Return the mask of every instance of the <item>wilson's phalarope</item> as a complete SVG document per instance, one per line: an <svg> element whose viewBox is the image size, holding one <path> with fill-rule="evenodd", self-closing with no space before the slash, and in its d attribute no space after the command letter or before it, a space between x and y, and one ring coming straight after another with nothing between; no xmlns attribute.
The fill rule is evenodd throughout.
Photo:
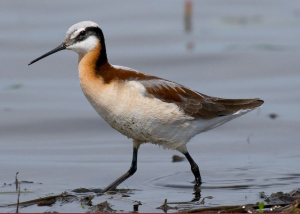
<svg viewBox="0 0 300 214"><path fill-rule="evenodd" d="M89 21L84 21L76 24L69 28L63 43L54 49L29 63L29 65L47 56L64 49L72 50L78 53L79 57L79 74L80 82L83 92L90 103L98 113L110 126L126 136L133 139L133 154L132 163L129 171L116 180L102 191L105 192L114 189L125 180L136 172L137 168L137 157L139 146L144 143L148 142L159 145L165 148L176 150L184 154L191 166L191 169L195 177L196 186L202 185L199 168L190 155L187 149L186 144L191 138L200 133L214 128L223 124L250 111L263 104L263 101L259 99L227 99L211 97L192 90L180 84L157 77L144 74L129 68L112 65L108 62L104 37L101 29L96 23Z"/></svg>

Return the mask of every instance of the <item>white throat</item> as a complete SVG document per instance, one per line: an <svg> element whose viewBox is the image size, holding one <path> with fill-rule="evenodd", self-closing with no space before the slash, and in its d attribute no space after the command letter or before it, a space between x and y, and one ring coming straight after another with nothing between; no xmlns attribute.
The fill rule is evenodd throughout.
<svg viewBox="0 0 300 214"><path fill-rule="evenodd" d="M98 40L96 36L92 35L86 39L82 41L78 42L75 43L67 47L67 49L72 50L79 54L79 59L80 59L87 53L94 49L97 45L99 41Z"/></svg>

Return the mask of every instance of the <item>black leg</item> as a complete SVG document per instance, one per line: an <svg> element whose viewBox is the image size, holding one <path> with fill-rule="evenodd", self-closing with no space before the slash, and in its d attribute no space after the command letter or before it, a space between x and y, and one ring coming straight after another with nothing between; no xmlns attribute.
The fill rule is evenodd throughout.
<svg viewBox="0 0 300 214"><path fill-rule="evenodd" d="M188 160L191 166L191 170L193 173L195 177L195 181L197 186L200 186L202 184L199 168L198 166L192 158L188 152L184 153L183 153Z"/></svg>
<svg viewBox="0 0 300 214"><path fill-rule="evenodd" d="M192 202L196 202L200 200L201 198L201 187L199 185L195 185L194 187L194 191L193 195L194 193L194 199L193 197Z"/></svg>
<svg viewBox="0 0 300 214"><path fill-rule="evenodd" d="M103 188L102 193L104 193L106 192L114 189L120 184L135 173L137 169L137 163L138 147L134 146L133 149L133 154L132 163L130 168L127 172L112 183L104 189Z"/></svg>

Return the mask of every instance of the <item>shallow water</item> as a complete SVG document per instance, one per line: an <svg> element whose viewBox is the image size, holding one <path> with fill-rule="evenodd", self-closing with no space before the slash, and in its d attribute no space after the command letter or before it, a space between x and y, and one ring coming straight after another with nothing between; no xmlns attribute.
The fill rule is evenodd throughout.
<svg viewBox="0 0 300 214"><path fill-rule="evenodd" d="M192 32L184 32L184 1L135 1L126 4L122 1L64 1L63 5L58 1L45 2L33 1L7 1L0 1L0 64L0 205L16 203L17 199L14 182L16 171L20 181L30 181L34 183L21 183L21 190L28 193L21 193L20 202L80 188L103 188L129 168L132 151L131 141L108 126L94 111L81 92L78 79L76 54L66 51L55 54L31 66L27 66L28 62L60 44L64 38L66 30L73 24L82 20L92 20L100 24L105 34L109 59L112 63L134 68L140 71L175 81L208 95L235 98L261 97L266 102L261 108L216 129L196 136L188 145L191 155L199 165L204 183L201 188L201 197L213 196L202 204L198 202L169 204L182 208L255 203L260 200L259 192L263 191L267 194L279 191L287 192L300 187L300 175L299 171L300 151L299 135L300 125L300 75L299 68L300 46L300 6L290 1L227 1L222 4L218 1L193 1ZM93 200L93 205L108 200L114 210L133 211L133 205L140 201L139 212L163 212L155 208L162 205L166 198L170 202L189 202L194 199L193 176L187 161L172 163L172 156L178 152L163 149L147 143L139 151L138 170L135 175L122 184L119 188L132 189L126 198L122 194L98 196ZM57 203L51 207L30 206L22 208L20 212L87 212L79 203L75 202L61 206ZM15 212L15 207L0 207L0 212ZM274 119L268 116L273 113L279 116Z"/></svg>

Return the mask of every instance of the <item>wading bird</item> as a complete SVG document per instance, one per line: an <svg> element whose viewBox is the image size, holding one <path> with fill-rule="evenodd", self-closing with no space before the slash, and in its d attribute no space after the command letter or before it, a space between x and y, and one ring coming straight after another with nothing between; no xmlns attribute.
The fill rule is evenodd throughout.
<svg viewBox="0 0 300 214"><path fill-rule="evenodd" d="M29 63L29 65L34 63L39 60L52 54L65 49L75 51L79 56L78 64L80 83L83 92L87 99L97 112L110 126L129 138L133 139L133 154L132 163L129 171L120 177L104 189L103 192L115 189L121 183L136 172L137 168L137 160L138 150L141 144L148 142L162 146L164 148L176 150L184 154L191 166L191 170L195 177L196 186L200 186L202 182L198 166L191 157L187 149L186 144L191 138L200 133L214 128L221 125L254 109L263 104L263 101L259 99L226 99L208 96L190 89L177 83L154 76L144 74L132 69L126 67L111 65L108 61L105 42L103 33L98 24L90 21L84 21L71 26L67 32L64 42L56 48Z"/></svg>

